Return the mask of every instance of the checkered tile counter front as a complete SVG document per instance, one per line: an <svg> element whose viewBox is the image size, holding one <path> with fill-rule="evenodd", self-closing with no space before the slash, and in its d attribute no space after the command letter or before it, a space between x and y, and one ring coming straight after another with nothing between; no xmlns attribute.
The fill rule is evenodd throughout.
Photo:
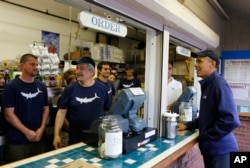
<svg viewBox="0 0 250 168"><path fill-rule="evenodd" d="M56 150L40 155L26 159L6 165L6 167L27 168L56 168L65 165L65 164L81 158L90 164L102 167L117 168L152 167L155 163L159 162L190 141L197 137L198 132L193 132L189 131L181 135L177 135L176 139L172 140L167 139L163 138L158 138L154 141L145 145L130 153L122 156L120 158L112 160L106 160L100 159L98 153L97 148L87 145L83 143L80 143Z"/></svg>

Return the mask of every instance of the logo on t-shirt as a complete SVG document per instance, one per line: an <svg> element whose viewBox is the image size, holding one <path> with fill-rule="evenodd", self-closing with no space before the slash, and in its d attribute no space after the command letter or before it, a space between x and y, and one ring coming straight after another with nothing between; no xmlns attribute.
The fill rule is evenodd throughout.
<svg viewBox="0 0 250 168"><path fill-rule="evenodd" d="M37 88L37 92L33 93L29 92L31 93L27 93L21 92L22 97L23 96L27 98L25 99L31 99L35 97L40 93L43 92L38 89L40 88Z"/></svg>
<svg viewBox="0 0 250 168"><path fill-rule="evenodd" d="M108 94L112 93L112 89L110 87L110 91L109 89Z"/></svg>
<svg viewBox="0 0 250 168"><path fill-rule="evenodd" d="M129 88L134 85L133 82L130 84L123 84L124 89L125 88Z"/></svg>
<svg viewBox="0 0 250 168"><path fill-rule="evenodd" d="M94 101L96 99L101 97L98 97L96 93L95 92L95 96L91 98L87 98L87 97L84 98L76 97L76 100L82 104L82 103L86 103L86 104Z"/></svg>

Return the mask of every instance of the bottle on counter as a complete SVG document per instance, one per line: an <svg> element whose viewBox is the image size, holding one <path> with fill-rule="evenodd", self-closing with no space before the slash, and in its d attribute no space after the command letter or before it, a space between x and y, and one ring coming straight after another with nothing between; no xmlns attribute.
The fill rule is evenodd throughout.
<svg viewBox="0 0 250 168"><path fill-rule="evenodd" d="M99 134L98 145L98 151L101 158L106 159L114 159L119 158L122 154L122 130L119 125L118 123L118 119L114 116L113 115L103 116L102 122L99 127L99 131L98 136Z"/></svg>
<svg viewBox="0 0 250 168"><path fill-rule="evenodd" d="M180 114L179 118L179 122L181 123L185 123L191 121L192 121L192 103L190 102L181 102L181 103L179 107L179 116Z"/></svg>

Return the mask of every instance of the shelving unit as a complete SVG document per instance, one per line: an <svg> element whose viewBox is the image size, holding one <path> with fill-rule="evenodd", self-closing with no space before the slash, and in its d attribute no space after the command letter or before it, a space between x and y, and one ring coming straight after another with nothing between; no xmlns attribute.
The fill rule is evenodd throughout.
<svg viewBox="0 0 250 168"><path fill-rule="evenodd" d="M145 48L145 43L142 42L135 39L127 38L114 38L114 40L113 40L108 41L107 39L107 44L102 44L105 45L111 45L112 43L112 41L115 41L115 47L117 47L122 50L123 54L123 61L122 59L119 63L119 60L115 59L117 61L113 62L111 61L113 60L103 60L103 61L111 62L110 63L111 67L116 67L118 70L120 78L121 76L122 78L125 74L125 66L126 64L130 64L134 65L135 69L135 72L137 76L141 81L143 84L145 80ZM102 60L100 60L95 59L97 62ZM98 38L100 34L97 33Z"/></svg>

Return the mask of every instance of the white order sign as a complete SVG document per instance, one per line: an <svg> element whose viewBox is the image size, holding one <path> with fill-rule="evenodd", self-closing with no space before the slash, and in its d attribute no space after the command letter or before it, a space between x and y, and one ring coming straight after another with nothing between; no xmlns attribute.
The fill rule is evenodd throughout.
<svg viewBox="0 0 250 168"><path fill-rule="evenodd" d="M90 28L103 32L118 36L123 37L125 37L127 34L127 27L124 25L113 21L99 16L88 12L86 11L81 11L79 15L79 21L82 26Z"/></svg>

